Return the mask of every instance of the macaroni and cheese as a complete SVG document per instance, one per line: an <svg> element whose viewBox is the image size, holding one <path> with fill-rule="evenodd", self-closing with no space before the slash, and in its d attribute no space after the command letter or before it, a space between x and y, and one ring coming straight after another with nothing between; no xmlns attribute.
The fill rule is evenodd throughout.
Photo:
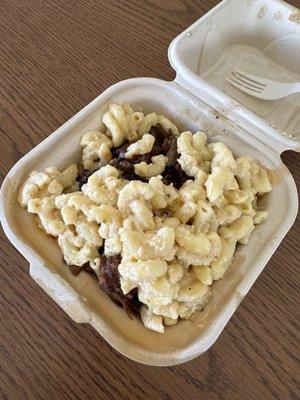
<svg viewBox="0 0 300 400"><path fill-rule="evenodd" d="M69 166L62 172L50 167L41 172L32 172L21 188L18 202L31 213L38 215L40 227L48 234L56 237L66 263L94 272L102 288L116 301L122 304L126 310L136 301L142 321L147 328L163 333L166 326L174 325L180 319L189 318L196 310L201 310L209 298L213 282L223 277L231 263L237 244L247 244L255 225L262 223L268 216L267 211L258 209L257 198L272 190L267 171L254 159L244 156L235 158L230 149L222 142L208 143L204 132L182 132L165 116L154 113L146 114L134 111L129 104L112 103L102 117L99 129L85 133L81 138L82 164Z"/></svg>

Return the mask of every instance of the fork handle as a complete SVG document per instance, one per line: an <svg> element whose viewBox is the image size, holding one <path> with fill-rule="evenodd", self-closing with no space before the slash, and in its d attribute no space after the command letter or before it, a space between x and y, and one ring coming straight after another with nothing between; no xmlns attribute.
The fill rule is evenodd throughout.
<svg viewBox="0 0 300 400"><path fill-rule="evenodd" d="M286 87L287 87L288 93L291 94L300 92L300 82L296 82L292 83L288 83Z"/></svg>

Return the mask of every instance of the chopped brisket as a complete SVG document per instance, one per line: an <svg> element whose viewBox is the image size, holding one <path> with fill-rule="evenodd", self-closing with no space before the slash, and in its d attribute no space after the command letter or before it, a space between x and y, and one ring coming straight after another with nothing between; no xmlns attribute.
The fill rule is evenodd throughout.
<svg viewBox="0 0 300 400"><path fill-rule="evenodd" d="M87 183L89 176L93 174L94 171L90 171L86 169L82 169L82 171L79 171L79 173L76 179L76 182L77 180L79 186L79 190L81 190L82 186L86 183Z"/></svg>
<svg viewBox="0 0 300 400"><path fill-rule="evenodd" d="M167 139L169 138L173 135L171 131L169 130L167 131L159 124L156 125L151 127L150 131L149 133L153 135L155 137L157 145L161 148L163 144L166 138Z"/></svg>
<svg viewBox="0 0 300 400"><path fill-rule="evenodd" d="M143 179L135 174L134 169L134 164L139 163L143 161L149 164L152 157L161 154L165 155L168 159L166 167L162 174L164 184L173 184L175 188L179 189L188 179L193 179L184 172L178 162L179 155L177 151L177 139L170 130L165 130L159 123L155 126L151 127L149 133L155 137L155 141L151 152L143 155L137 155L128 161L125 156L127 150L131 143L126 143L118 148L113 148L111 151L114 158L113 159L110 164L122 171L122 178L129 180L138 180L147 181L147 179Z"/></svg>
<svg viewBox="0 0 300 400"><path fill-rule="evenodd" d="M168 185L172 183L176 189L180 189L183 184L189 179L194 179L190 177L182 170L182 169L179 163L177 161L175 165L167 165L162 175L163 177L163 183L167 184Z"/></svg>
<svg viewBox="0 0 300 400"><path fill-rule="evenodd" d="M168 159L167 165L175 165L179 156L177 150L177 138L173 136L173 137L166 139L163 144L162 149L164 153Z"/></svg>
<svg viewBox="0 0 300 400"><path fill-rule="evenodd" d="M128 160L124 160L118 161L118 159L114 158L116 159L111 160L110 164L121 171L122 178L128 180L144 180L134 173L134 165L129 162Z"/></svg>
<svg viewBox="0 0 300 400"><path fill-rule="evenodd" d="M106 256L102 255L104 251L99 247L100 260L100 264L99 273L96 274L94 270L90 267L89 263L84 264L83 266L69 265L70 271L74 276L78 276L80 272L84 270L97 276L99 284L102 290L106 292L117 305L122 306L130 318L132 313L138 313L140 308L141 304L138 298L137 288L132 290L132 291L125 295L123 293L120 284L120 277L118 269L118 266L121 260L121 255L113 256ZM63 260L64 264L66 262Z"/></svg>
<svg viewBox="0 0 300 400"><path fill-rule="evenodd" d="M132 290L129 294L124 295L121 289L120 282L120 277L118 267L121 261L121 255L115 256L101 256L100 259L101 260L98 278L100 286L117 304L122 306L130 317L131 312L138 312L140 307L140 303L137 294L137 290Z"/></svg>
<svg viewBox="0 0 300 400"><path fill-rule="evenodd" d="M112 157L117 159L118 161L125 160L126 160L125 154L126 154L128 148L132 143L130 142L128 142L117 148L112 148L111 151Z"/></svg>
<svg viewBox="0 0 300 400"><path fill-rule="evenodd" d="M94 273L94 270L90 267L89 263L85 263L84 265L80 266L73 265L69 265L70 272L75 276L78 276L80 272L84 270L90 273Z"/></svg>

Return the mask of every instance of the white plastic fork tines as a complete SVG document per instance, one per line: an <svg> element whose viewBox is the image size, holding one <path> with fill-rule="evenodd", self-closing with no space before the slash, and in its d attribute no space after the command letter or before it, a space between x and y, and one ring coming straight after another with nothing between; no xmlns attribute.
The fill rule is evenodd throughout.
<svg viewBox="0 0 300 400"><path fill-rule="evenodd" d="M271 80L255 76L244 72L238 69L234 69L229 77L226 78L233 86L246 93L252 96L263 99L268 100L272 100L279 99L291 94L300 92L300 82L288 83L284 83Z"/></svg>

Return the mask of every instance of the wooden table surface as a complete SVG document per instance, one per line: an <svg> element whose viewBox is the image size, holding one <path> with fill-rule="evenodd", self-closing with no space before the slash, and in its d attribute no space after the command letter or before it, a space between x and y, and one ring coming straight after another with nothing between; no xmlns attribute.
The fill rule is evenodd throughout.
<svg viewBox="0 0 300 400"><path fill-rule="evenodd" d="M167 368L148 367L128 360L115 351L89 326L76 324L40 289L28 275L28 264L9 242L3 233L1 240L0 291L0 399L110 399L114 400L147 399L297 399L297 332L296 320L297 292L297 268L300 264L299 247L300 224L299 218L213 347L200 357L183 365ZM0 106L1 180L16 161L111 84L130 77L149 76L170 80L175 77L167 59L167 46L174 37L216 4L218 0L131 0L125 1L77 0L0 0L0 73L1 79ZM294 176L299 188L300 178L300 156L288 151L284 156L284 161Z"/></svg>

